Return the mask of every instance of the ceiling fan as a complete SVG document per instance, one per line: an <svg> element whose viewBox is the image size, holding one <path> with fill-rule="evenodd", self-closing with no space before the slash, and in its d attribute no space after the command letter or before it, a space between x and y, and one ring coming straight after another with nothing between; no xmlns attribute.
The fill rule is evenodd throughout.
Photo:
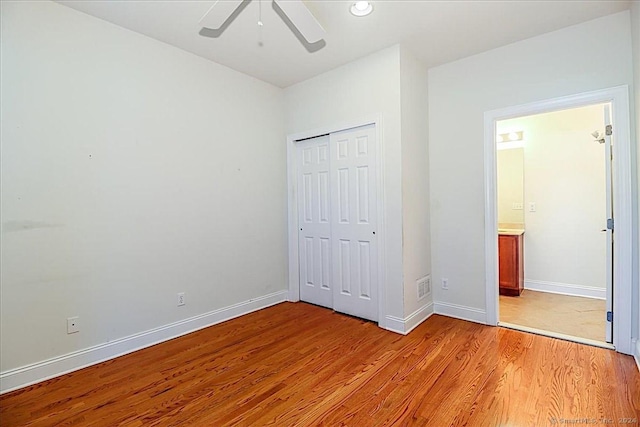
<svg viewBox="0 0 640 427"><path fill-rule="evenodd" d="M297 29L308 43L315 43L323 39L326 32L307 7L302 0L272 0L275 5L280 9ZM199 21L203 27L214 30L218 30L222 28L227 21L242 4L252 0L217 0Z"/></svg>

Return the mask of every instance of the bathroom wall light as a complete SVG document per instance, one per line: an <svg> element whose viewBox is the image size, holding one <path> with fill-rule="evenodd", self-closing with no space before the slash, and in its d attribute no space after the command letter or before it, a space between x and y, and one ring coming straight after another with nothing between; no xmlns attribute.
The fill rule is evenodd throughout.
<svg viewBox="0 0 640 427"><path fill-rule="evenodd" d="M523 131L513 131L511 132L501 133L496 135L497 150L501 150L517 148L524 147L524 135Z"/></svg>
<svg viewBox="0 0 640 427"><path fill-rule="evenodd" d="M510 132L502 133L496 135L496 140L498 143L509 142L521 141L525 138L524 137L523 131L514 131Z"/></svg>
<svg viewBox="0 0 640 427"><path fill-rule="evenodd" d="M351 14L355 16L361 17L369 15L373 10L372 4L368 1L356 1L351 5L350 10Z"/></svg>

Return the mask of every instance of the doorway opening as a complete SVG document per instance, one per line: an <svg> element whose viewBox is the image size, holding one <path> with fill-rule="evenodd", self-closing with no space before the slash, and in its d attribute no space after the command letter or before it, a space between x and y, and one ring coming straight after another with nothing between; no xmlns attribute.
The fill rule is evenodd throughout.
<svg viewBox="0 0 640 427"><path fill-rule="evenodd" d="M605 346L612 343L612 301L612 255L613 229L607 228L608 219L612 219L611 136L610 102L502 120L496 122L496 156L498 222L499 324L549 334L561 335L569 339Z"/></svg>
<svg viewBox="0 0 640 427"><path fill-rule="evenodd" d="M633 183L629 105L629 90L626 85L484 112L485 194L485 265L487 324L499 325L610 348L625 354L633 354L632 327L632 237L634 232L632 187ZM579 146L601 151L600 161L605 172L599 175L597 183L578 190L566 191L574 183L581 183L580 179L565 176L569 170L576 168L577 152L560 162L563 146L551 144L551 157L536 166L540 182L531 179L528 173L523 172L522 202L514 201L506 202L509 213L521 210L521 216L529 215L529 219L502 219L499 227L498 150L498 144L526 147L535 136L524 129L498 127L513 119L567 112L591 107L603 112L603 118L579 131L584 142ZM576 337L575 332L543 330L538 326L516 325L501 319L499 293L500 273L511 276L512 295L567 293L590 300L605 301L604 340L600 331L596 339ZM602 201L599 208L588 208L578 204L571 209L561 209L562 205L572 199L586 200L597 197ZM548 274L562 268L563 263L573 266L575 275L530 277L538 271ZM578 260L578 256L586 256L589 251L600 254L599 271L591 270L592 261ZM597 251L587 248L586 237L604 242L604 258L602 245ZM500 257L512 258L511 271L500 271ZM547 182L535 195L525 195L526 187ZM600 211L600 219L588 219L584 209ZM595 280L596 275L602 277L603 265L605 279L611 284L602 291L601 279ZM588 224L590 229L576 234L575 229L579 223ZM541 224L553 232L546 238L540 237ZM511 243L499 252L499 241L509 237ZM582 175L582 180L590 182L596 174L592 169L590 174ZM581 274L588 278L580 283L570 283ZM555 242L559 245L544 249L544 241ZM556 120L560 130L567 126L566 120ZM605 189L605 198L596 195L596 188ZM573 248L558 250L560 244L574 244ZM574 233L576 241L567 243L570 230ZM547 304L554 310L562 303L554 301ZM606 189L610 189L610 205L606 198ZM552 317L543 312L532 317ZM522 266L515 261L522 252ZM610 147L610 157L605 154L606 147ZM554 138L542 138L545 143ZM554 326L564 321L556 319ZM502 288L508 287L503 279Z"/></svg>

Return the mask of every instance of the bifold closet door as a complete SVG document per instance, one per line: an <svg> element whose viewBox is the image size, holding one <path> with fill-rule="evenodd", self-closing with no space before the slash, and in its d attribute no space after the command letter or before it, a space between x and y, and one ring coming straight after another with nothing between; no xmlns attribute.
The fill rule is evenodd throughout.
<svg viewBox="0 0 640 427"><path fill-rule="evenodd" d="M297 182L298 200L299 252L300 294L300 300L327 307L333 309L331 282L331 258L330 191L330 179L329 136L324 136L302 141L297 143L297 162L298 178Z"/></svg>
<svg viewBox="0 0 640 427"><path fill-rule="evenodd" d="M331 210L331 243L333 287L333 308L337 311L374 321L378 321L377 244L377 200L375 127L371 125L330 134Z"/></svg>

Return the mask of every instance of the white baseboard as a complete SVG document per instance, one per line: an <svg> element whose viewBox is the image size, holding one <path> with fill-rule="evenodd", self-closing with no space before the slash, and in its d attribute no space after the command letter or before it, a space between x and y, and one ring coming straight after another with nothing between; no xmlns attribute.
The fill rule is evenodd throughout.
<svg viewBox="0 0 640 427"><path fill-rule="evenodd" d="M429 301L429 303L413 312L405 318L399 318L391 315L386 316L386 322L385 329L405 335L409 334L413 329L430 317L433 313L433 303Z"/></svg>
<svg viewBox="0 0 640 427"><path fill-rule="evenodd" d="M259 297L206 313L136 334L29 365L0 373L0 394L8 392L121 356L234 318L286 301L288 293L286 290Z"/></svg>
<svg viewBox="0 0 640 427"><path fill-rule="evenodd" d="M633 340L632 343L632 348L634 352L634 358L636 362L637 366L640 372L640 339L637 340Z"/></svg>
<svg viewBox="0 0 640 427"><path fill-rule="evenodd" d="M528 290L575 296L598 299L602 300L606 299L606 290L602 288L580 285L568 284L551 282L532 280L525 280L524 284L524 288Z"/></svg>
<svg viewBox="0 0 640 427"><path fill-rule="evenodd" d="M434 313L463 320L465 320L483 324L487 324L486 311L481 309L443 302L434 302Z"/></svg>
<svg viewBox="0 0 640 427"><path fill-rule="evenodd" d="M405 319L389 315L388 315L385 316L386 324L384 327L384 329L397 333L405 335L404 328L404 320Z"/></svg>

